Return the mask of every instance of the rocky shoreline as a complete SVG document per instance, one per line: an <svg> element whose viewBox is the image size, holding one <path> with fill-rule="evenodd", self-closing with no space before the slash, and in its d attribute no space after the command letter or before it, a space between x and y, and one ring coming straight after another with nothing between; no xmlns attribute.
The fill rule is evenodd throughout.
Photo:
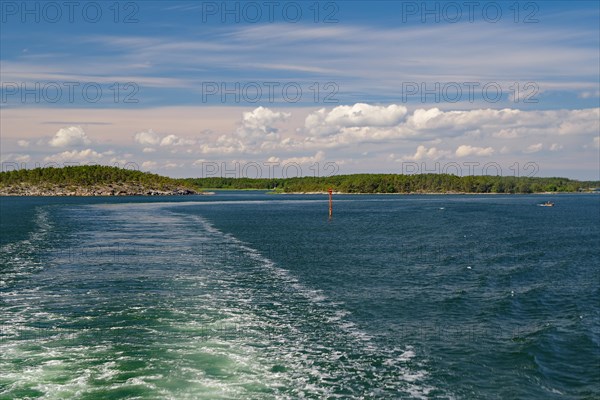
<svg viewBox="0 0 600 400"><path fill-rule="evenodd" d="M163 187L159 188L153 187L149 187L139 184L131 184L97 185L82 187L82 186L48 185L41 186L33 185L21 184L19 185L11 185L0 187L0 196L171 196L194 195L202 195L213 194L209 192L202 192L184 187Z"/></svg>

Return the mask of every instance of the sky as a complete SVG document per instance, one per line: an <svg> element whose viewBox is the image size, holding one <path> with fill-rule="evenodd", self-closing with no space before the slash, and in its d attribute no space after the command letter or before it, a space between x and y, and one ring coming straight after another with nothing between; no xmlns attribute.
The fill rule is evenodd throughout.
<svg viewBox="0 0 600 400"><path fill-rule="evenodd" d="M4 171L18 168L93 164L114 165L177 177L238 177L325 176L356 173L451 173L459 175L554 176L600 181L600 2L596 1L228 1L0 1L0 160Z"/></svg>

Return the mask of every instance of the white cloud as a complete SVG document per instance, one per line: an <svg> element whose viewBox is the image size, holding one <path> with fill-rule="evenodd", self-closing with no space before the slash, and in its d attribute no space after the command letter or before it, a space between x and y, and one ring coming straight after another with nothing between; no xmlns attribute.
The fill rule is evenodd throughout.
<svg viewBox="0 0 600 400"><path fill-rule="evenodd" d="M52 162L62 163L75 162L90 162L95 161L103 157L103 155L91 149L87 149L79 151L74 150L72 151L66 151L45 157L43 161Z"/></svg>
<svg viewBox="0 0 600 400"><path fill-rule="evenodd" d="M11 161L22 162L26 162L30 161L31 157L29 155L25 154L20 154L11 153L3 155L2 155L1 159L6 162Z"/></svg>
<svg viewBox="0 0 600 400"><path fill-rule="evenodd" d="M197 159L191 164L194 166L202 166L209 162L207 159Z"/></svg>
<svg viewBox="0 0 600 400"><path fill-rule="evenodd" d="M164 138L162 145L168 143L174 145L186 145L190 146L196 144L195 148L200 154L223 155L227 155L239 153L245 153L256 154L278 148L286 148L290 151L289 138L281 139L280 133L277 125L286 121L291 117L291 113L281 112L277 112L265 107L259 107L251 111L242 113L242 119L240 124L233 134L222 134L216 137L206 138L201 141L196 141L176 138L176 136Z"/></svg>
<svg viewBox="0 0 600 400"><path fill-rule="evenodd" d="M530 154L531 153L535 153L541 151L543 147L543 144L541 143L536 143L538 144L533 144L528 146L524 151L524 153Z"/></svg>
<svg viewBox="0 0 600 400"><path fill-rule="evenodd" d="M181 138L176 135L172 134L171 134L162 138L160 142L160 146L188 146L192 145L196 143L194 140Z"/></svg>
<svg viewBox="0 0 600 400"><path fill-rule="evenodd" d="M241 126L237 129L237 135L242 138L268 138L277 139L278 137L277 133L278 131L274 126L277 122L282 122L288 119L292 115L289 113L279 112L275 112L270 109L261 106L250 112L245 112L243 113Z"/></svg>
<svg viewBox="0 0 600 400"><path fill-rule="evenodd" d="M239 152L244 152L246 149L246 145L239 139L226 135L222 135L217 138L209 143L205 143L199 146L199 151L204 154L219 155L227 155Z"/></svg>
<svg viewBox="0 0 600 400"><path fill-rule="evenodd" d="M142 145L150 146L154 146L159 144L161 139L159 135L155 133L152 129L136 133L134 137L135 142Z"/></svg>
<svg viewBox="0 0 600 400"><path fill-rule="evenodd" d="M141 164L142 168L143 168L147 170L149 169L156 168L157 164L156 162L152 161L145 161Z"/></svg>
<svg viewBox="0 0 600 400"><path fill-rule="evenodd" d="M156 133L151 129L150 130L139 132L134 135L134 141L139 144L146 146L159 146L163 147L176 146L190 146L195 144L197 142L194 140L181 138L177 135L171 134L164 136L162 136ZM148 153L156 151L156 149L152 147L146 147L142 150L144 153Z"/></svg>
<svg viewBox="0 0 600 400"><path fill-rule="evenodd" d="M78 120L84 121L107 120L112 124L94 126L94 135L108 140L102 145L125 146L113 156L107 156L96 147L96 153L60 152L71 148L56 150L48 145L48 137L42 138L46 152L32 157L41 162L45 156L55 160L77 161L87 155L87 160L107 162L112 158L141 163L151 155L156 165L151 168L163 168L171 161L189 166L199 158L230 162L234 157L260 162L272 156L271 161L309 163L325 152L330 160L346 160L347 172L376 171L390 168L395 161L454 159L492 155L495 161L509 165L525 151L536 151L535 145L544 143L539 152L552 152L555 167L560 162L568 168L578 157L573 151L584 148L589 150L598 145L598 129L599 109L583 110L547 110L543 111L474 109L453 111L421 108L404 112L399 105L366 105L361 103L323 109L291 108L280 110L261 108L242 110L233 107L219 114L218 120L227 122L220 125L205 116L206 126L198 119L193 124L187 123L198 111L188 108L179 110L165 121L153 120L145 113L146 118L128 118L153 127L158 132L172 132L172 134L158 134L151 130L140 131L134 124L121 126L122 120L112 121L107 114ZM22 147L17 147L17 139L26 140L34 147L40 137L27 137L26 132L34 131L31 126L20 131L10 128L15 136L8 141L15 148L5 147L14 152L26 152ZM113 126L133 133L129 136L118 135ZM49 116L36 117L35 124L50 120ZM315 125L306 124L312 114ZM154 114L168 115L173 109ZM131 150L132 155L126 156L121 152Z"/></svg>
<svg viewBox="0 0 600 400"><path fill-rule="evenodd" d="M160 146L170 146L175 144L178 143L179 139L176 135L175 135L172 134L168 135L161 139Z"/></svg>
<svg viewBox="0 0 600 400"><path fill-rule="evenodd" d="M392 127L398 125L407 113L406 107L394 104L387 106L377 106L361 103L357 103L351 106L338 106L329 111L323 108L307 116L305 120L305 128L310 132L319 136L335 134L346 128L375 127Z"/></svg>
<svg viewBox="0 0 600 400"><path fill-rule="evenodd" d="M322 151L318 151L314 156L294 157L288 158L281 161L282 165L290 164L294 163L299 164L313 164L317 162L321 161L325 159L325 153ZM279 158L275 157L270 157L268 161L271 162L279 162Z"/></svg>
<svg viewBox="0 0 600 400"><path fill-rule="evenodd" d="M594 136L593 143L593 147L598 148L600 148L600 137L596 136L595 138Z"/></svg>
<svg viewBox="0 0 600 400"><path fill-rule="evenodd" d="M509 139L513 139L518 137L517 129L501 129L501 130L492 134L492 136L496 138Z"/></svg>
<svg viewBox="0 0 600 400"><path fill-rule="evenodd" d="M262 107L243 113L241 124L233 135L224 135L205 140L195 150L202 154L259 154L280 152L317 151L329 149L343 149L358 145L373 146L400 146L408 141L420 140L426 147L410 157L426 157L434 159L449 156L448 152L435 147L428 148L442 140L454 141L455 155L461 157L472 155L479 156L488 156L495 153L496 143L499 149L506 146L494 139L505 140L537 136L546 138L559 135L561 131L574 137L587 135L598 126L598 109L577 110L524 111L515 109L480 109L453 111L443 111L437 108L415 110L409 113L403 105L378 106L359 103L352 105L339 106L329 109L320 109L309 113L305 118L303 127L297 128L291 126L280 131L273 125L289 121L290 113L281 113ZM470 141L474 139L479 142L481 147L463 144L460 140ZM164 140L176 143L178 139L174 136ZM405 152L405 147L398 150Z"/></svg>
<svg viewBox="0 0 600 400"><path fill-rule="evenodd" d="M19 155L14 157L15 161L20 162L29 162L31 159L30 155L25 154L23 155Z"/></svg>
<svg viewBox="0 0 600 400"><path fill-rule="evenodd" d="M580 93L579 96L581 98L585 99L597 97L600 97L600 91L596 90L597 91L585 91Z"/></svg>
<svg viewBox="0 0 600 400"><path fill-rule="evenodd" d="M487 155L494 138L499 139L511 139L535 136L554 136L558 134L575 136L588 135L599 130L600 109L574 110L527 111L513 109L479 109L455 111L443 111L437 108L425 109L417 109L401 118L400 106L379 107L360 105L336 107L330 111L322 109L312 113L306 117L304 128L297 131L304 137L283 137L280 143L288 148L305 149L339 148L364 143L380 143L384 145L405 140L434 140L459 138L468 139L475 138L486 143L482 155ZM386 115L395 115L397 118L385 118L375 121L378 125L364 125L368 122L374 122L373 118L365 118L365 113L351 113L353 109L377 111L387 110ZM458 153L473 152L478 153L475 149L464 148ZM389 123L394 125L382 126ZM396 114L389 110L396 110Z"/></svg>
<svg viewBox="0 0 600 400"><path fill-rule="evenodd" d="M592 134L597 135L600 130L600 108L596 108L594 109L572 110L567 113L563 121L555 121L559 124L558 133L562 135L572 135Z"/></svg>
<svg viewBox="0 0 600 400"><path fill-rule="evenodd" d="M425 159L429 159L436 160L442 157L448 156L451 152L443 150L439 150L434 147L428 148L422 145L419 145L414 155L405 157L400 160L408 160L417 161Z"/></svg>
<svg viewBox="0 0 600 400"><path fill-rule="evenodd" d="M30 142L26 140L18 140L17 142L18 146L23 147L28 147L30 144Z"/></svg>
<svg viewBox="0 0 600 400"><path fill-rule="evenodd" d="M468 145L461 145L456 149L455 154L458 157L464 157L473 155L478 156L488 156L494 154L494 149L491 147L481 148L483 147L476 147Z"/></svg>
<svg viewBox="0 0 600 400"><path fill-rule="evenodd" d="M91 142L82 128L77 126L70 126L72 127L64 128L60 129L49 142L50 146L55 147L80 146L78 145L89 145Z"/></svg>

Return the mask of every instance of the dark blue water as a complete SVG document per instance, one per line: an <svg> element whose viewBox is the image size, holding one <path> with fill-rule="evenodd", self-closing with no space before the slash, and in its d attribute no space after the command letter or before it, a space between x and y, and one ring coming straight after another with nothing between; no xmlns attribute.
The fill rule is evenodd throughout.
<svg viewBox="0 0 600 400"><path fill-rule="evenodd" d="M0 198L1 235L0 276L0 398L165 398L248 399L293 398L596 399L600 394L600 195L510 196L335 196L333 220L327 219L327 200L324 196L270 195L257 192L220 192L214 196L175 198ZM554 200L556 207L538 207L544 200Z"/></svg>

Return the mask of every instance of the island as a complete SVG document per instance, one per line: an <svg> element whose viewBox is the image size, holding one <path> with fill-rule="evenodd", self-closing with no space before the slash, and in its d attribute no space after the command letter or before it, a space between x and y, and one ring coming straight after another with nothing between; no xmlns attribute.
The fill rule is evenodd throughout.
<svg viewBox="0 0 600 400"><path fill-rule="evenodd" d="M50 167L46 168L24 169L0 172L0 195L5 196L133 196L214 194L206 190L263 190L278 194L291 194L295 193L312 194L326 193L330 189L336 193L361 194L513 194L579 192L600 192L600 181L580 181L566 178L544 177L461 176L447 174L362 174L338 175L327 177L300 177L268 179L264 178L233 178L221 177L187 178L177 179L140 171L107 166L95 165L91 166L70 166L59 168Z"/></svg>
<svg viewBox="0 0 600 400"><path fill-rule="evenodd" d="M170 178L151 173L108 166L94 165L86 166L68 166L60 168L50 167L46 168L24 169L0 172L0 196L151 196L207 194L188 180Z"/></svg>
<svg viewBox="0 0 600 400"><path fill-rule="evenodd" d="M326 177L298 177L278 179L235 178L215 177L186 179L187 181L202 188L240 190L254 189L259 190L269 190L275 193L299 193L306 194L326 193L330 189L337 193L366 194L517 194L571 192L598 192L600 187L600 181L581 181L565 178L493 176L486 175L474 176L461 176L446 174L352 174Z"/></svg>

